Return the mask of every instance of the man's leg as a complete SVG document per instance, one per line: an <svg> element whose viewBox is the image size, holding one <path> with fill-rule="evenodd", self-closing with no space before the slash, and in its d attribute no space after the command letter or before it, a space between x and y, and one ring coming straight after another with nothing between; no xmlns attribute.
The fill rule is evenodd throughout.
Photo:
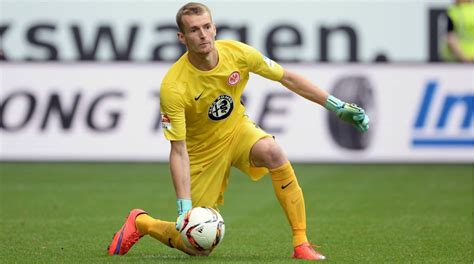
<svg viewBox="0 0 474 264"><path fill-rule="evenodd" d="M152 218L144 211L140 209L133 209L129 214L122 228L115 234L111 243L108 248L109 255L126 255L136 242L137 242L145 235L150 235L169 247L176 248L190 255L206 255L205 252L198 252L190 249L185 246L181 239L178 231L176 231L174 222L167 222Z"/></svg>
<svg viewBox="0 0 474 264"><path fill-rule="evenodd" d="M313 250L308 242L306 234L306 220L304 199L302 191L299 185L293 169L286 156L273 138L266 137L257 141L253 146L250 153L250 159L254 166L259 167L264 167L268 168L271 174L273 187L280 204L284 210L293 232L293 246L295 249L293 256L294 258L314 260L323 259L326 257Z"/></svg>
<svg viewBox="0 0 474 264"><path fill-rule="evenodd" d="M293 246L295 247L303 243L307 242L306 229L306 224L305 205L302 191L299 185L292 167L289 162L288 162L274 169L270 169L274 191L281 205L284 210L292 228L293 234Z"/></svg>
<svg viewBox="0 0 474 264"><path fill-rule="evenodd" d="M119 231L114 237L109 247L109 255L125 255L135 243L144 235L149 235L170 247L175 248L190 255L207 255L211 252L205 251L199 251L188 248L181 239L180 233L175 228L175 222L168 222L153 218L141 209L134 209L127 218L125 223ZM222 191L222 187L227 178L230 166L229 162L224 158L216 159L215 162L210 162L207 166L203 166L198 163L196 167L191 164L191 193L194 206L202 206L215 207ZM225 157L223 154L218 157Z"/></svg>
<svg viewBox="0 0 474 264"><path fill-rule="evenodd" d="M149 235L158 240L162 243L172 248L175 248L190 255L208 255L203 252L196 251L189 248L185 245L180 236L180 233L176 230L175 226L175 222L171 222L163 221L156 219L152 217L147 214L142 214L137 217L135 223L140 233L144 235Z"/></svg>
<svg viewBox="0 0 474 264"><path fill-rule="evenodd" d="M216 158L212 157L209 158L210 162L206 162L205 165L200 163L195 163L191 156L191 190L193 206L203 206L216 208L216 205L223 199L221 196L225 188L227 179L230 171L230 163L226 157L226 153L217 153ZM175 227L175 222L169 222L156 219L144 212L135 217L136 228L140 236L149 235L170 247L175 248L190 255L198 255L203 256L208 255L211 251L199 251L188 248L182 240L180 234Z"/></svg>
<svg viewBox="0 0 474 264"><path fill-rule="evenodd" d="M251 160L255 166L268 168L270 172L275 193L285 213L292 228L293 234L293 246L295 247L303 243L307 242L306 231L306 220L304 199L302 191L299 185L293 169L290 163L280 148L272 138L267 137L259 140L254 145L251 151Z"/></svg>

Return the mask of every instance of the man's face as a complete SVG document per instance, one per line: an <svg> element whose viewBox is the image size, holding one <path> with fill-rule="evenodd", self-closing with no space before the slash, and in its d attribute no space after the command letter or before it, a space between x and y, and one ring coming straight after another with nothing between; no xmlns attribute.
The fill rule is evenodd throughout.
<svg viewBox="0 0 474 264"><path fill-rule="evenodd" d="M181 43L185 45L189 52L200 54L207 54L214 50L214 44L216 33L216 28L207 12L200 15L186 15L182 16L183 30L185 32L178 32L178 37Z"/></svg>

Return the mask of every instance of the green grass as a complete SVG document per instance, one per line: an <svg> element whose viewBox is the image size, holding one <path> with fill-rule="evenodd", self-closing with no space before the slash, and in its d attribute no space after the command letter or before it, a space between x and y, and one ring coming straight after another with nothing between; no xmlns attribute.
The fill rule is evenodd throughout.
<svg viewBox="0 0 474 264"><path fill-rule="evenodd" d="M150 237L145 237L124 257L108 257L105 251L114 231L120 227L129 210L136 207L143 208L153 216L168 220L175 220L175 199L167 164L158 164L6 163L0 163L0 206L0 263L182 263L186 262L211 263L302 263L290 259L291 249L290 229L274 195L269 177L255 183L237 171L233 171L225 198L227 203L221 208L226 224L226 234L223 242L210 257L192 258L167 247ZM327 263L472 263L473 205L472 179L474 167L467 165L294 165L304 192L307 210L308 236L328 258Z"/></svg>

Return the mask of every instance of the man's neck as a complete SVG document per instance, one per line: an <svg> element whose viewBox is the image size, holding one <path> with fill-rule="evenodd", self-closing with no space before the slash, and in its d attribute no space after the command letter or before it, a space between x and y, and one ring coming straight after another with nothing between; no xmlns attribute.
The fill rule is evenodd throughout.
<svg viewBox="0 0 474 264"><path fill-rule="evenodd" d="M209 71L216 67L218 63L219 58L217 50L216 49L211 52L207 54L188 53L188 58L191 64L198 69L202 71Z"/></svg>

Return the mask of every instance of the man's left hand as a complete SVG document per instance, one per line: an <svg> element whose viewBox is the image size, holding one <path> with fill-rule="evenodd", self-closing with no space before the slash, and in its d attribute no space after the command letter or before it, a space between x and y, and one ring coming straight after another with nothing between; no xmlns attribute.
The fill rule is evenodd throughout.
<svg viewBox="0 0 474 264"><path fill-rule="evenodd" d="M354 104L349 104L331 95L329 95L325 104L324 105L327 109L335 113L340 119L353 125L354 125L357 130L361 132L367 131L369 128L369 118L366 114L364 109Z"/></svg>
<svg viewBox="0 0 474 264"><path fill-rule="evenodd" d="M336 110L336 115L342 120L354 125L358 131L363 132L367 131L369 128L369 118L365 112L365 110L358 106L354 104L343 103L345 104L340 108Z"/></svg>

